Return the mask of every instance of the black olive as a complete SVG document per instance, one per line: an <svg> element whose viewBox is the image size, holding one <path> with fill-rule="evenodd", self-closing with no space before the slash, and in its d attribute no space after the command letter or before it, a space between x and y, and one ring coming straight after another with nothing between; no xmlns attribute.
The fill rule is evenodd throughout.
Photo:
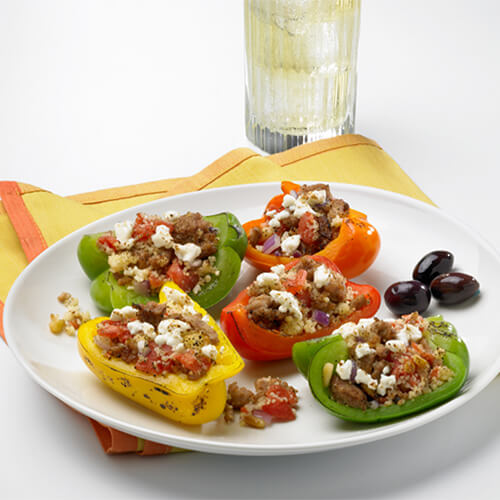
<svg viewBox="0 0 500 500"><path fill-rule="evenodd" d="M429 288L422 282L415 280L403 281L394 283L387 288L384 295L385 302L387 306L393 314L398 315L408 314L416 311L421 314L428 308L431 298L431 294Z"/></svg>
<svg viewBox="0 0 500 500"><path fill-rule="evenodd" d="M432 295L438 300L445 304L458 304L468 299L477 293L480 287L479 282L473 277L464 273L455 272L451 273L442 274L432 280L430 287Z"/></svg>
<svg viewBox="0 0 500 500"><path fill-rule="evenodd" d="M433 251L425 255L417 264L414 269L412 278L428 285L429 285L433 279L441 274L448 273L450 272L453 266L454 260L453 254L448 251L442 250L436 250L438 251Z"/></svg>

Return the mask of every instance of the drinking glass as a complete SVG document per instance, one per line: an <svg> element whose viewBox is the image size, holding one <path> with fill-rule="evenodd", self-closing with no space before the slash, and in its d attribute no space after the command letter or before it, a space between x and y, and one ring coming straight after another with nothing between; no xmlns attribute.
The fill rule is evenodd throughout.
<svg viewBox="0 0 500 500"><path fill-rule="evenodd" d="M246 98L246 132L248 139L262 149L270 153L278 152L300 144L354 131L356 100L356 69L360 14L360 0L245 0Z"/></svg>

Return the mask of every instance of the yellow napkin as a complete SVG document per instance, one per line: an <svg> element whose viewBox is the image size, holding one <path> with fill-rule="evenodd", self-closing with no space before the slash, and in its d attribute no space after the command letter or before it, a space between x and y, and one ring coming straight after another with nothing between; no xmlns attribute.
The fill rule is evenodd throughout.
<svg viewBox="0 0 500 500"><path fill-rule="evenodd" d="M35 256L64 236L88 223L120 210L157 199L182 193L230 185L287 180L337 182L370 186L400 193L427 202L432 203L394 161L376 142L359 135L346 135L303 145L281 153L265 157L245 147L231 151L191 177L163 180L131 186L119 187L66 197L59 196L38 187L10 181L0 181L0 270L0 335L5 339L1 320L1 316L8 291L19 274ZM92 422L105 451L112 453L135 451L145 454L167 453L173 450L169 447L159 446L133 437L123 438L123 434Z"/></svg>

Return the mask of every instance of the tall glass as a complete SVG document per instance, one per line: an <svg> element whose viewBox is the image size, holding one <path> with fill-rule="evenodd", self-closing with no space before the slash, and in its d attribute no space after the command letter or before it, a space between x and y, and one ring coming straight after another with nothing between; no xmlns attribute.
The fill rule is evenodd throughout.
<svg viewBox="0 0 500 500"><path fill-rule="evenodd" d="M249 140L269 153L278 152L300 144L354 131L356 99L356 69L360 14L360 0L245 0L246 84L246 133Z"/></svg>

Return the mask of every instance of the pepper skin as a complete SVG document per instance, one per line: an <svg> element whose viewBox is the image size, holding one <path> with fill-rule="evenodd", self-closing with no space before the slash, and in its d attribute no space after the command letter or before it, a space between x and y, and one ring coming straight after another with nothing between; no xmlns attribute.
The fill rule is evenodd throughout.
<svg viewBox="0 0 500 500"><path fill-rule="evenodd" d="M350 209L349 218L343 219L338 236L315 255L322 255L335 262L345 277L352 278L358 276L368 269L377 256L380 249L380 237L377 231L366 219L366 214ZM272 267L279 264L286 264L293 259L290 257L265 254L249 244L245 256L252 265L261 270L267 271ZM300 189L300 185L284 180L281 185L283 193L272 198L265 208L264 212L281 207L284 195ZM244 229L248 236L252 228L257 227L265 222L267 218L263 217L243 224Z"/></svg>
<svg viewBox="0 0 500 500"><path fill-rule="evenodd" d="M112 389L140 404L172 420L185 424L198 425L218 418L224 409L226 401L226 391L225 380L242 370L245 364L211 316L208 324L217 332L219 339L219 346L224 346L223 353L219 352L216 363L201 379L193 381L175 374L153 376L136 370L133 366L117 358L108 359L94 341L98 323L109 318L100 317L83 324L78 331L78 348L80 355L87 366L98 378ZM164 286L186 293L172 282L168 282ZM207 314L199 305L192 301L194 309L203 315ZM160 291L160 302L166 302L166 295Z"/></svg>
<svg viewBox="0 0 500 500"><path fill-rule="evenodd" d="M247 243L246 234L238 220L233 214L226 212L203 217L217 229L219 241L217 249L215 266L219 271L219 275L213 276L211 281L201 286L201 290L196 294L192 293L188 294L203 307L207 308L213 306L225 297L234 285L239 275L242 260L245 254ZM152 300L159 301L156 295L145 296L118 284L109 270L107 254L98 248L97 241L103 233L96 233L83 236L76 251L81 266L86 275L92 280L91 289L91 296L98 308L106 313L110 313L113 308L120 308L133 302L146 302Z"/></svg>
<svg viewBox="0 0 500 500"><path fill-rule="evenodd" d="M251 298L245 288L238 295L234 301L229 304L222 310L220 320L221 325L231 342L241 355L246 359L262 361L284 359L291 357L294 344L310 339L328 336L335 329L339 327L341 323L320 329L313 333L305 333L294 336L286 336L277 331L265 329L256 324L249 318L245 307ZM361 318L367 318L373 316L377 311L380 305L380 294L373 286L354 283L348 281L346 285L352 288L356 295L365 295L369 301L367 305L345 318L343 322L356 321ZM338 268L330 261L322 256L312 256L313 259L327 266L335 272L339 272ZM285 266L285 270L291 269L299 259L294 259Z"/></svg>
<svg viewBox="0 0 500 500"><path fill-rule="evenodd" d="M400 405L394 404L373 409L362 409L350 407L337 402L331 398L329 388L323 385L323 368L326 362L334 364L334 370L338 361L348 359L347 345L341 335L334 334L318 342L308 341L296 344L293 349L293 360L298 369L308 380L311 391L316 400L328 411L339 418L349 421L363 423L372 423L381 422L402 417L428 409L450 399L456 395L467 379L469 367L469 356L467 348L462 340L457 336L455 328L439 316L427 318L430 324L424 335L432 348L442 347L446 352L443 359L443 364L451 369L455 374L453 378L429 393L423 394Z"/></svg>

